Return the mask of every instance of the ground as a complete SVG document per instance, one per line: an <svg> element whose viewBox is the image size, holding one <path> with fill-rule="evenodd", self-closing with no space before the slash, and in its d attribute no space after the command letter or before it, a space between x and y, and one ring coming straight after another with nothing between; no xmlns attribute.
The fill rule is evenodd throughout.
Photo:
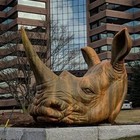
<svg viewBox="0 0 140 140"><path fill-rule="evenodd" d="M0 115L0 125L2 126L6 126L6 124L9 118L9 121L8 126L24 126L22 127L29 125L27 124L32 124L34 122L31 116L27 114L22 113L21 111L17 111L13 112L13 113L12 115L10 111L3 111Z"/></svg>
<svg viewBox="0 0 140 140"><path fill-rule="evenodd" d="M115 123L129 124L140 124L140 108L138 109L125 110L121 110L121 111L117 117L115 121L117 122Z"/></svg>
<svg viewBox="0 0 140 140"><path fill-rule="evenodd" d="M6 126L15 127L46 127L46 124L42 123L44 124L39 124L35 123L31 116L29 114L25 114L23 113L19 110L15 110L11 116L11 111L7 111L3 110L5 111L0 111L0 126L5 127L3 126L8 127ZM115 124L140 124L140 109L133 109L131 110L122 110L119 114L115 121ZM53 127L52 125L48 124L47 123L47 127ZM8 118L9 120L9 122L7 126L6 125Z"/></svg>

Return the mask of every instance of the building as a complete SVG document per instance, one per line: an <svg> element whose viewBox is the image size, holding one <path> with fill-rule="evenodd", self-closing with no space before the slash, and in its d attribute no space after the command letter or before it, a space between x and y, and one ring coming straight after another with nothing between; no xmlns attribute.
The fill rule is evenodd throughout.
<svg viewBox="0 0 140 140"><path fill-rule="evenodd" d="M133 45L130 53L126 58L126 63L135 61L139 59L140 55L138 55L140 52L140 1L136 0L121 0L123 1L117 0L87 0L87 42L88 46L90 46L95 49L101 59L102 60L111 58L111 48L112 40L115 34L119 31L125 27L127 27L132 39L133 43ZM130 81L132 73L131 68L127 67L128 77ZM128 93L129 93L131 86L131 82L129 81L129 86Z"/></svg>
<svg viewBox="0 0 140 140"><path fill-rule="evenodd" d="M26 90L24 90L25 84L31 84L31 83L34 78L29 79L28 77L31 75L27 61L24 51L23 46L21 43L21 39L19 33L19 29L23 26L25 27L28 32L29 37L37 52L42 56L43 53L44 57L46 55L44 51L39 48L43 46L45 48L48 36L49 36L49 27L45 28L45 30L44 31L44 26L46 26L43 21L45 21L49 20L50 15L49 0L36 0L32 1L28 0L0 0L0 98L3 100L0 100L0 107L4 105L4 106L8 106L17 104L9 92L12 92L14 96L19 96L22 94L22 91L29 92L30 88L31 87L26 88ZM5 100L5 98L7 98L10 100ZM15 85L15 88L13 88L13 85ZM18 94L16 95L16 89ZM10 89L9 91L9 87L11 87Z"/></svg>
<svg viewBox="0 0 140 140"><path fill-rule="evenodd" d="M136 0L122 0L124 1L116 0L102 0L104 1L96 0L87 0L87 31L88 41L88 45L94 48L99 55L102 60L106 59L110 59L110 54L112 39L116 33L125 27L127 27L130 34L133 40L133 48L131 49L131 53L135 53L140 52L140 6L140 2ZM130 55L126 58L129 60L133 60L134 58Z"/></svg>

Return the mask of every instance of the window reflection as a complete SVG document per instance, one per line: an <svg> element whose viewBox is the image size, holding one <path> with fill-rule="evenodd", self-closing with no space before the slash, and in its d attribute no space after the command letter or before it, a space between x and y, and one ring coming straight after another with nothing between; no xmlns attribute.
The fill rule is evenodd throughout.
<svg viewBox="0 0 140 140"><path fill-rule="evenodd" d="M87 42L86 31L86 0L52 0L50 1L51 5L51 16L52 20L58 23L58 25L62 25L67 27L68 34L72 34L74 35L74 39L73 39L64 47L64 51L55 57L55 61L56 60L60 61L60 57L62 59L64 63L68 62L69 58L69 55L70 57L72 52L75 56L75 58L66 65L65 69L74 70L85 69L88 67L85 65L85 61L84 61L81 53L80 48L86 46ZM61 66L56 65L53 69L56 70L61 70ZM52 48L55 48L55 46L52 46ZM66 49L67 50L69 51L66 52ZM67 56L66 54L67 53Z"/></svg>
<svg viewBox="0 0 140 140"><path fill-rule="evenodd" d="M46 15L45 17L45 15L37 14L30 13L24 12L18 12L18 17L23 18L31 19L38 20L42 20L40 21L45 20Z"/></svg>
<svg viewBox="0 0 140 140"><path fill-rule="evenodd" d="M45 3L43 2L34 1L30 0L18 0L18 4L30 6L36 7L45 8Z"/></svg>
<svg viewBox="0 0 140 140"><path fill-rule="evenodd" d="M136 53L140 52L140 48L138 47L133 47L130 52L132 53Z"/></svg>

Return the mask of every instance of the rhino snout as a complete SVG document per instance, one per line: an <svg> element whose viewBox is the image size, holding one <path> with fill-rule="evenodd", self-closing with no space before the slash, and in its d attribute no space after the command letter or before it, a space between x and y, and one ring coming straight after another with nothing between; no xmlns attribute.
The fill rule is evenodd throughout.
<svg viewBox="0 0 140 140"><path fill-rule="evenodd" d="M46 121L53 121L52 120L51 117L52 118L55 118L54 121L56 121L60 120L64 117L64 113L67 109L69 107L68 103L67 103L64 101L54 97L50 98L52 97L47 97L49 98L44 98L39 100L39 102L34 102L30 107L30 115L34 117L35 116L40 116L40 115L45 118L46 118Z"/></svg>
<svg viewBox="0 0 140 140"><path fill-rule="evenodd" d="M69 105L65 102L61 100L57 99L56 100L52 100L49 105L49 107L55 110L61 111L65 110L68 106Z"/></svg>

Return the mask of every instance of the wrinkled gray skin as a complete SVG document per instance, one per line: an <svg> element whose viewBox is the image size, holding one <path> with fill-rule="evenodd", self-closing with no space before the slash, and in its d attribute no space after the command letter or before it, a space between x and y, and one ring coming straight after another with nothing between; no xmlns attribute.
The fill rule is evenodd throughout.
<svg viewBox="0 0 140 140"><path fill-rule="evenodd" d="M121 31L114 37L112 45L112 54L111 61L106 60L101 62L100 61L96 53L92 48L88 47L83 48L82 52L86 62L89 68L86 74L82 77L76 77L68 72L66 71L62 72L59 76L56 75L46 67L37 55L29 41L23 28L21 30L22 34L22 38L25 49L26 54L28 58L36 79L37 85L37 92L29 109L30 113L36 121L42 119L46 122L53 122L71 124L95 124L103 122L113 122L118 114L120 110L125 97L127 92L127 75L124 64L124 58L129 52L131 48L132 43L126 28Z"/></svg>

